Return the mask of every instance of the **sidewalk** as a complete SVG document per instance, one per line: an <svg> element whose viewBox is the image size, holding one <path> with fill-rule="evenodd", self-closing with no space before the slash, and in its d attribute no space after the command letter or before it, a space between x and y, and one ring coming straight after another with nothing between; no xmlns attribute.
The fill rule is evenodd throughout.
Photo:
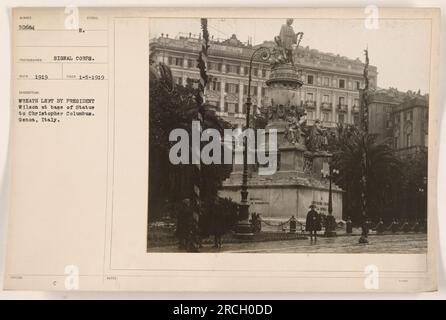
<svg viewBox="0 0 446 320"><path fill-rule="evenodd" d="M309 238L309 234L299 228L295 233L291 233L286 229L283 231L274 231L264 228L261 232L257 233L250 239L242 239L235 237L233 233L229 233L222 236L222 243L231 244L257 242L284 241L289 240L304 240ZM171 233L163 233L155 235L149 233L148 238L148 248L164 247L176 245L178 242L177 238ZM352 233L348 235L345 228L336 228L336 237L359 237L361 234L361 228L353 228ZM207 245L214 243L214 236L210 236L202 240L202 244ZM373 231L370 231L369 235L377 236L392 235L392 232L386 232L382 234L377 234ZM318 232L318 237L325 238L324 234L324 230ZM400 232L395 234L396 235L404 234Z"/></svg>
<svg viewBox="0 0 446 320"><path fill-rule="evenodd" d="M255 233L252 239L240 239L235 237L233 233L230 233L223 235L222 240L223 243L234 243L257 242L275 241L292 240L307 239L307 235L299 232L294 233L284 232L260 232L256 234ZM148 247L158 247L175 245L179 241L173 236L167 236L163 238L151 239L149 234ZM215 237L211 236L202 240L202 244L214 244L214 238Z"/></svg>
<svg viewBox="0 0 446 320"><path fill-rule="evenodd" d="M216 248L211 244L203 243L200 253L305 253L400 253L404 254L413 253L427 253L427 234L413 233L404 234L400 233L398 234L370 235L368 244L362 244L358 242L359 236L355 234L354 236L326 237L318 237L317 241L305 240L260 241L223 243L222 248ZM148 248L148 252L187 252L179 249L177 244L169 246L153 247Z"/></svg>

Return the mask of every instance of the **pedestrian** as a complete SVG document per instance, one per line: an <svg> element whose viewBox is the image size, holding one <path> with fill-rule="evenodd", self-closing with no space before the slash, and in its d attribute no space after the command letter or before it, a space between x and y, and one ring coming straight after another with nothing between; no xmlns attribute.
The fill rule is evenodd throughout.
<svg viewBox="0 0 446 320"><path fill-rule="evenodd" d="M309 208L310 208L309 212L307 213L306 220L306 231L310 232L310 240L313 240L313 236L316 241L317 239L317 231L321 231L321 223L320 216L316 210L315 211L316 206L312 204Z"/></svg>
<svg viewBox="0 0 446 320"><path fill-rule="evenodd" d="M352 234L352 221L350 217L351 216L347 217L346 226L346 233L348 234Z"/></svg>
<svg viewBox="0 0 446 320"><path fill-rule="evenodd" d="M370 223L369 219L366 214L362 216L361 231L361 235L359 239L359 243L362 244L366 244L370 242L368 242L368 238Z"/></svg>
<svg viewBox="0 0 446 320"><path fill-rule="evenodd" d="M297 228L297 221L294 216L295 215L291 216L290 221L290 233L295 233Z"/></svg>
<svg viewBox="0 0 446 320"><path fill-rule="evenodd" d="M254 233L257 233L261 231L261 221L260 214L254 212L251 216L251 222L252 228Z"/></svg>
<svg viewBox="0 0 446 320"><path fill-rule="evenodd" d="M227 229L227 218L225 210L224 203L221 198L217 197L211 203L209 209L209 224L210 228L209 232L214 238L214 248L218 249L222 249L222 238Z"/></svg>

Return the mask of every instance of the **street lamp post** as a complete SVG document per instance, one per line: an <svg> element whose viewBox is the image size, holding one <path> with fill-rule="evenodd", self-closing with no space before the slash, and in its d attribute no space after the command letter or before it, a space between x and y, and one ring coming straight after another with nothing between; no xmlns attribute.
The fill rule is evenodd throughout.
<svg viewBox="0 0 446 320"><path fill-rule="evenodd" d="M321 172L323 177L328 178L329 182L329 188L328 211L328 216L326 217L325 228L325 236L329 237L334 236L336 236L336 222L334 217L332 213L333 213L332 189L332 180L334 176L335 175L339 174L339 170L333 168L331 164L331 162L329 162L329 166L328 171L321 168Z"/></svg>
<svg viewBox="0 0 446 320"><path fill-rule="evenodd" d="M249 239L254 235L249 219L248 185L248 165L247 160L248 156L247 143L247 135L244 135L243 140L243 171L242 178L241 195L241 199L239 213L238 223L235 230L235 235L240 238L244 238ZM246 106L246 129L248 129L250 125L250 114L252 102L251 101L251 92L252 70L252 66L253 60L256 54L263 51L262 59L266 60L269 56L269 49L265 47L258 47L252 54L250 59L249 68L248 88Z"/></svg>

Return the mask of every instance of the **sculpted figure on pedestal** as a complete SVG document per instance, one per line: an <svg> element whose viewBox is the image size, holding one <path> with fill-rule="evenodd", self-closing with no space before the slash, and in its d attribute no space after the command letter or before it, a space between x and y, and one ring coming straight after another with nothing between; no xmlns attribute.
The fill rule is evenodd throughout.
<svg viewBox="0 0 446 320"><path fill-rule="evenodd" d="M271 54L271 63L274 69L275 65L289 63L294 65L293 56L294 45L298 46L303 36L303 32L295 33L293 27L292 28L293 19L287 19L286 24L282 25L279 35L274 38L275 43L275 47L273 47Z"/></svg>
<svg viewBox="0 0 446 320"><path fill-rule="evenodd" d="M321 124L320 120L316 120L314 125L310 131L310 133L307 139L307 148L311 151L322 151L326 149L327 143L326 133L325 132L321 126Z"/></svg>
<svg viewBox="0 0 446 320"><path fill-rule="evenodd" d="M285 137L290 143L295 144L300 144L305 142L305 136L306 114L304 110L300 111L295 108L296 107L291 107L288 112L286 119L288 123L287 128L285 132Z"/></svg>

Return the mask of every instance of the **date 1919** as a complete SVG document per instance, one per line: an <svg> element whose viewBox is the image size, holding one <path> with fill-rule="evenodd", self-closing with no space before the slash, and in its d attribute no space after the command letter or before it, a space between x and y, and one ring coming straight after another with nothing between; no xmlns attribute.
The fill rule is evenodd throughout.
<svg viewBox="0 0 446 320"><path fill-rule="evenodd" d="M105 78L105 76L101 74L95 74L91 75L79 75L78 78L80 80L104 80Z"/></svg>

